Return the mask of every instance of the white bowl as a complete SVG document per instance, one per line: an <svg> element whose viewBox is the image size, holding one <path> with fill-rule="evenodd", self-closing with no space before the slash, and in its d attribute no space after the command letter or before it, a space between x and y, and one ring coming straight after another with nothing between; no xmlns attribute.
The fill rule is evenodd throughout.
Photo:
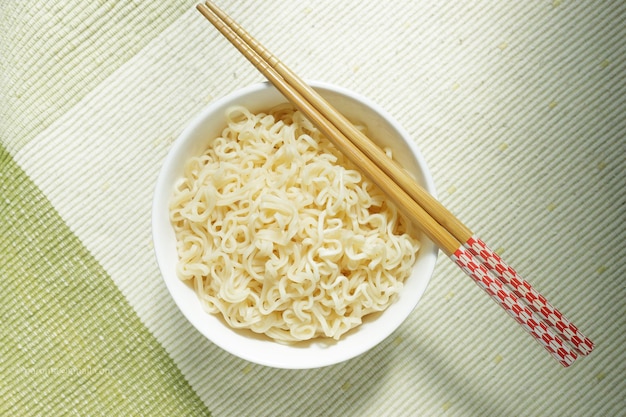
<svg viewBox="0 0 626 417"><path fill-rule="evenodd" d="M317 341L301 342L295 345L281 344L247 330L237 330L229 327L223 319L204 311L194 291L176 276L177 255L174 231L169 220L169 203L176 180L181 177L184 163L192 156L202 153L210 141L220 135L225 125L224 111L233 104L243 105L254 111L265 111L286 100L274 87L267 83L261 83L237 91L212 103L195 118L174 143L165 160L157 180L153 203L152 223L154 244L157 260L167 287L179 309L195 328L216 345L236 356L258 364L279 368L298 369L322 367L351 359L367 351L382 341L398 328L414 309L424 292L434 270L438 251L435 245L424 236L420 237L422 245L412 272L397 300L383 312L366 317L361 325L346 334L338 341ZM381 146L391 147L395 159L415 177L432 195L436 194L433 181L424 161L413 140L391 116L371 101L346 89L323 83L310 82L313 87L349 119L366 125L369 137Z"/></svg>

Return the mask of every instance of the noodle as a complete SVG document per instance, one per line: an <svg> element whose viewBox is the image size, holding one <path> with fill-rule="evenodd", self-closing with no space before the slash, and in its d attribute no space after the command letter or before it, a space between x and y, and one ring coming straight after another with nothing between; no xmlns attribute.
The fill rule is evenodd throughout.
<svg viewBox="0 0 626 417"><path fill-rule="evenodd" d="M299 112L284 104L267 113L253 114L244 107L232 107L226 112L227 127L202 155L188 160L183 177L176 185L170 208L170 217L177 237L178 276L194 288L205 310L214 314L221 314L231 327L249 329L282 342L291 342L320 337L340 338L342 334L362 323L363 316L386 309L398 294L414 263L420 243L409 233L409 225L387 201L381 191L361 175L345 157Z"/></svg>

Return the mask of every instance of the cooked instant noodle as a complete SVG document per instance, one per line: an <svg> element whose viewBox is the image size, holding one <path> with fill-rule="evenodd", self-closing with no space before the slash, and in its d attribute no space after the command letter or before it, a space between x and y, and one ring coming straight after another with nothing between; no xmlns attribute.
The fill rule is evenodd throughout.
<svg viewBox="0 0 626 417"><path fill-rule="evenodd" d="M363 177L345 157L299 112L288 105L282 105L266 113L253 114L244 107L231 107L226 114L227 127L202 155L189 160L184 169L184 176L176 185L170 208L171 221L175 230L179 260L177 271L179 277L193 287L207 312L222 315L229 325L235 328L246 328L282 342L293 342L319 337L337 338L362 322L363 316L386 309L398 294L414 263L420 245L407 222L376 186Z"/></svg>

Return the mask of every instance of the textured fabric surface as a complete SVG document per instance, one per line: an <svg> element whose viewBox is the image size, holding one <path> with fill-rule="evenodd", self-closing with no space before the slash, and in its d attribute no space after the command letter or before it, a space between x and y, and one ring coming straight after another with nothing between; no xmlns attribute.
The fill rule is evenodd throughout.
<svg viewBox="0 0 626 417"><path fill-rule="evenodd" d="M440 200L498 252L598 345L592 354L565 370L442 254L428 290L412 315L393 335L371 351L342 364L314 370L288 371L257 366L229 355L199 335L177 310L161 279L151 245L150 206L157 173L172 143L191 118L212 100L263 79L195 10L193 2L90 2L77 0L27 3L5 1L0 4L0 372L0 415L304 415L387 416L560 415L577 416L620 415L626 407L626 286L626 226L626 45L626 4L617 1L437 2L304 1L274 2L222 0L218 4L302 77L338 84L370 97L393 115L414 138L434 176Z"/></svg>

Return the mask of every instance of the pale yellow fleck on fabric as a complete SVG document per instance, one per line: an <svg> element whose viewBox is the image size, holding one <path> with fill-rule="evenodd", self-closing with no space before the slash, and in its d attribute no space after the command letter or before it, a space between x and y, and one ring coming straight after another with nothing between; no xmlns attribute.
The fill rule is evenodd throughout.
<svg viewBox="0 0 626 417"><path fill-rule="evenodd" d="M452 86L451 88L453 91L458 89L460 88L460 84L457 82L455 82Z"/></svg>
<svg viewBox="0 0 626 417"><path fill-rule="evenodd" d="M599 381L603 380L606 376L606 374L602 372L601 372L599 373L595 376L595 378L598 382Z"/></svg>
<svg viewBox="0 0 626 417"><path fill-rule="evenodd" d="M500 256L505 252L505 248L503 247L498 247L495 251L496 254Z"/></svg>
<svg viewBox="0 0 626 417"><path fill-rule="evenodd" d="M341 388L344 392L350 389L352 385L350 382L345 382L342 386Z"/></svg>
<svg viewBox="0 0 626 417"><path fill-rule="evenodd" d="M561 5L562 4L562 0L553 0L552 5L554 6L552 7L557 7Z"/></svg>
<svg viewBox="0 0 626 417"><path fill-rule="evenodd" d="M449 193L450 195L456 192L457 190L456 186L452 185L447 188L448 195Z"/></svg>
<svg viewBox="0 0 626 417"><path fill-rule="evenodd" d="M550 109L554 109L558 104L558 102L556 101L551 101L548 106Z"/></svg>
<svg viewBox="0 0 626 417"><path fill-rule="evenodd" d="M361 68L360 67L357 63L356 65L353 65L352 69L353 73L359 72L357 71Z"/></svg>
<svg viewBox="0 0 626 417"><path fill-rule="evenodd" d="M307 7L304 9L304 13L306 14L310 14L312 12L312 8L311 7Z"/></svg>
<svg viewBox="0 0 626 417"><path fill-rule="evenodd" d="M153 141L153 148L157 148L162 145L167 146L171 145L175 139L175 136L171 135L170 135L158 138Z"/></svg>
<svg viewBox="0 0 626 417"><path fill-rule="evenodd" d="M493 361L495 364L499 364L503 359L503 357L499 354L494 357Z"/></svg>
<svg viewBox="0 0 626 417"><path fill-rule="evenodd" d="M605 68L607 68L610 64L610 60L608 59L603 60L600 64L600 67L604 69Z"/></svg>
<svg viewBox="0 0 626 417"><path fill-rule="evenodd" d="M451 291L449 292L445 295L444 299L447 301L451 300L454 296L455 295L454 292Z"/></svg>
<svg viewBox="0 0 626 417"><path fill-rule="evenodd" d="M550 203L549 205L548 203L547 210L551 212L555 210L558 206L558 205L554 203Z"/></svg>
<svg viewBox="0 0 626 417"><path fill-rule="evenodd" d="M498 148L501 152L503 152L508 149L509 145L507 143L503 143L499 145Z"/></svg>
<svg viewBox="0 0 626 417"><path fill-rule="evenodd" d="M599 170L603 170L605 167L606 169L607 163L604 161L602 161L597 164L597 169Z"/></svg>
<svg viewBox="0 0 626 417"><path fill-rule="evenodd" d="M498 48L502 51L503 51L508 48L509 44L505 41L498 45Z"/></svg>
<svg viewBox="0 0 626 417"><path fill-rule="evenodd" d="M451 408L452 404L452 402L448 401L446 402L442 405L442 407L443 411L447 411Z"/></svg>
<svg viewBox="0 0 626 417"><path fill-rule="evenodd" d="M596 271L598 274L602 274L603 273L608 269L606 265L602 265L596 269Z"/></svg>
<svg viewBox="0 0 626 417"><path fill-rule="evenodd" d="M247 364L242 370L242 373L247 375L248 374L252 371L252 366L251 364Z"/></svg>
<svg viewBox="0 0 626 417"><path fill-rule="evenodd" d="M203 101L205 102L203 103L208 103L212 101L214 97L210 94L206 96Z"/></svg>
<svg viewBox="0 0 626 417"><path fill-rule="evenodd" d="M401 344L403 340L404 339L400 336L397 336L394 340L393 342L396 346Z"/></svg>

